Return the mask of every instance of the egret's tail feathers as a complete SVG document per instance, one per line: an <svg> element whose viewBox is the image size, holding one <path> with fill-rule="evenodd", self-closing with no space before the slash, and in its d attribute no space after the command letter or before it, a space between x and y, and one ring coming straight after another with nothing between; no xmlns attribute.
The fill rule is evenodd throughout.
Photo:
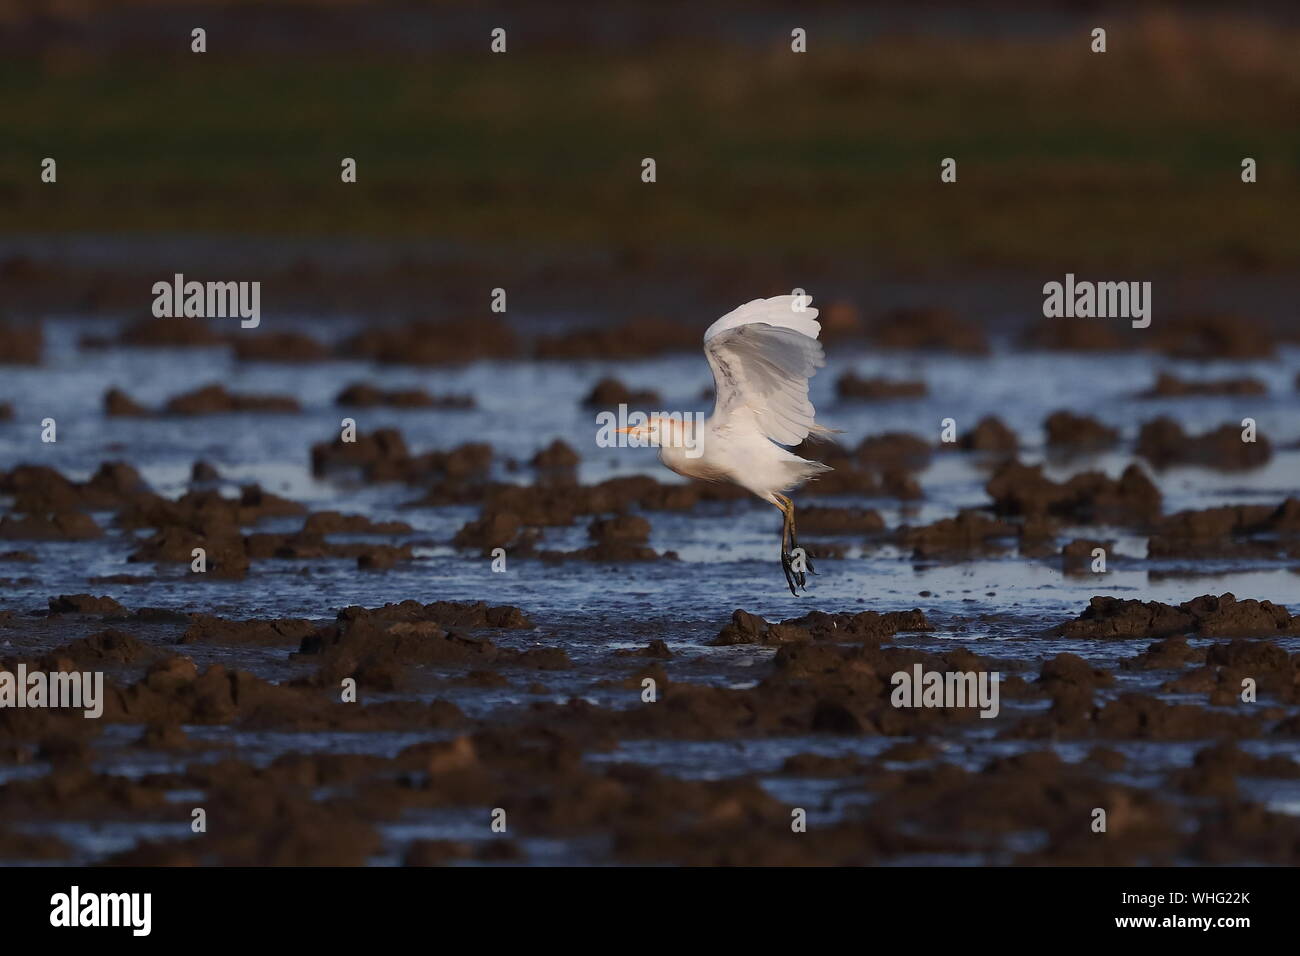
<svg viewBox="0 0 1300 956"><path fill-rule="evenodd" d="M819 462L796 458L785 463L790 483L785 486L786 489L795 487L815 478L820 475L835 470L830 466Z"/></svg>

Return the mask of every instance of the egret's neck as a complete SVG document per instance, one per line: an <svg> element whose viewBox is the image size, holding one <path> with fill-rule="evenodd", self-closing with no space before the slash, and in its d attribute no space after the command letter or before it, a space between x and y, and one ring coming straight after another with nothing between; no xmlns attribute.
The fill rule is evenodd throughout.
<svg viewBox="0 0 1300 956"><path fill-rule="evenodd" d="M704 430L695 422L690 422L673 430L671 441L662 443L659 448L659 458L664 465L675 472L690 477L702 477L703 445Z"/></svg>
<svg viewBox="0 0 1300 956"><path fill-rule="evenodd" d="M685 473L684 468L689 461L687 454L687 449L679 445L661 445L658 450L660 460L665 466L678 473Z"/></svg>

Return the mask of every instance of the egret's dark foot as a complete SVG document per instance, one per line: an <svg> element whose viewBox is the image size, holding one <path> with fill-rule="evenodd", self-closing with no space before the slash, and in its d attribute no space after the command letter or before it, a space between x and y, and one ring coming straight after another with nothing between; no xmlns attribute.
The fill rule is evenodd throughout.
<svg viewBox="0 0 1300 956"><path fill-rule="evenodd" d="M781 554L781 561L787 584L792 594L797 597L799 593L796 586L796 574L793 569L791 554L783 550Z"/></svg>
<svg viewBox="0 0 1300 956"><path fill-rule="evenodd" d="M804 570L809 574L817 574L816 570L810 555L795 542L793 546L794 551L802 555L802 571L798 572L801 579L799 583L804 586L803 573Z"/></svg>

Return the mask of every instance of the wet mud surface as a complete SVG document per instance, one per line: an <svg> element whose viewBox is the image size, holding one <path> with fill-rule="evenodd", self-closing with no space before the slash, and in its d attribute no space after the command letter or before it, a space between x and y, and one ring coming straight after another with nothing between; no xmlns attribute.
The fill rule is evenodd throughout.
<svg viewBox="0 0 1300 956"><path fill-rule="evenodd" d="M726 486L681 483L643 449L597 447L596 413L624 402L648 410L709 410L698 330L648 316L608 329L529 330L474 322L242 332L185 320L0 327L0 669L104 673L103 716L56 708L0 708L0 861L129 864L1095 864L1300 862L1300 425L1296 387L1300 350L1248 324L1194 317L1152 328L1140 351L1114 351L1103 324L1042 327L1000 337L939 308L863 317L844 304L827 312L828 366L812 383L819 418L842 433L800 451L837 469L797 494L801 539L818 566L806 597L791 598L780 577L777 512ZM999 707L897 705L894 674L999 674ZM58 442L40 442L42 419L57 420ZM1257 421L1257 441L1240 441L1245 417Z"/></svg>

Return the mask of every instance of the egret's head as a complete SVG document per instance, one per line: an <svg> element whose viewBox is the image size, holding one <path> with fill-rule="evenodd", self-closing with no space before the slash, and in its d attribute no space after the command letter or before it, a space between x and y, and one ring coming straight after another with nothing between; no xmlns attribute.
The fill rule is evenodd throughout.
<svg viewBox="0 0 1300 956"><path fill-rule="evenodd" d="M659 447L661 459L685 457L692 459L702 456L703 413L680 413L649 415L642 424L618 428L614 432L628 435L633 440L628 443L633 447Z"/></svg>
<svg viewBox="0 0 1300 956"><path fill-rule="evenodd" d="M627 434L643 444L659 447L669 447L680 446L684 437L682 422L672 416L651 415L644 424L615 429L616 432Z"/></svg>

